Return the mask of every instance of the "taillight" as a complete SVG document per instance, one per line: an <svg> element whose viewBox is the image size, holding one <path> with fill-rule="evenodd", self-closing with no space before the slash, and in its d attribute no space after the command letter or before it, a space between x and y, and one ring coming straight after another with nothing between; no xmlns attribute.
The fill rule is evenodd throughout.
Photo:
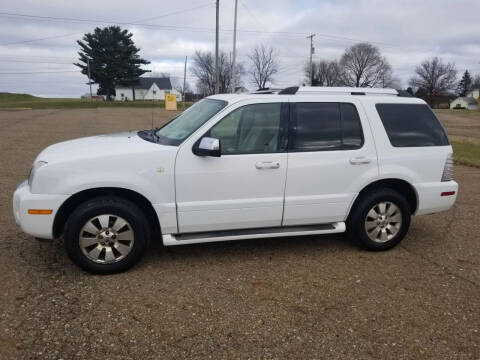
<svg viewBox="0 0 480 360"><path fill-rule="evenodd" d="M442 176L441 180L442 182L451 181L453 177L453 169L454 165L453 154L449 154L446 159Z"/></svg>

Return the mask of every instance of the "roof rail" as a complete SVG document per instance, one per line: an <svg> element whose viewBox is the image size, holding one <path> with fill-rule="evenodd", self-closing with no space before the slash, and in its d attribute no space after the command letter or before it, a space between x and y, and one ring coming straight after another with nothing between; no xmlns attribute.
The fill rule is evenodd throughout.
<svg viewBox="0 0 480 360"><path fill-rule="evenodd" d="M255 91L249 93L251 94L276 94L282 90L283 89L273 88L261 88Z"/></svg>
<svg viewBox="0 0 480 360"><path fill-rule="evenodd" d="M312 95L316 94L329 95L364 95L397 96L398 94L397 90L393 89L385 88L366 88L344 87L299 87L296 93L298 95Z"/></svg>
<svg viewBox="0 0 480 360"><path fill-rule="evenodd" d="M291 95L296 94L299 88L298 86L291 86L293 87L289 87L285 88L278 93L278 94L283 95Z"/></svg>

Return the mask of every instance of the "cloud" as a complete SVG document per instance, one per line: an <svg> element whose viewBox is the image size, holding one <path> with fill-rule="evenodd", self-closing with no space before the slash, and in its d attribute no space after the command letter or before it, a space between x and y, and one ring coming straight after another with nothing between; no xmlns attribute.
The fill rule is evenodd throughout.
<svg viewBox="0 0 480 360"><path fill-rule="evenodd" d="M285 0L239 0L237 45L238 61L247 64L249 51L256 44L265 43L278 49L281 70L276 77L275 83L281 86L300 83L304 78L302 69L308 59L309 43L305 35L316 32L314 60L339 58L345 48L359 41L369 41L378 46L392 65L395 74L405 86L416 65L426 58L436 55L455 63L459 72L467 68L473 73L480 73L480 45L478 41L480 4L478 0L464 0L458 9L448 0L401 1L355 0L334 1L322 0L289 1ZM87 0L80 2L67 2L59 0L27 1L2 0L2 12L89 20L93 21L73 21L42 18L37 19L0 15L0 61L2 73L19 72L76 71L72 63L76 60L78 48L76 42L85 32L92 31L96 25L103 26L111 22L148 24L153 26L125 25L134 35L134 40L141 49L140 55L152 62L147 68L156 72L168 72L177 78L182 76L185 56L191 57L196 49L207 51L214 51L215 6L213 1L199 0L194 1L180 0L168 3L150 0L124 1L115 3ZM0 91L21 92L50 96L77 97L88 91L85 75L64 72L53 74L0 75ZM232 50L233 6L234 1L220 1L220 49L228 53ZM193 85L195 80L189 72L187 79ZM244 83L250 85L249 79L245 76ZM39 41L25 42L31 39L44 39Z"/></svg>

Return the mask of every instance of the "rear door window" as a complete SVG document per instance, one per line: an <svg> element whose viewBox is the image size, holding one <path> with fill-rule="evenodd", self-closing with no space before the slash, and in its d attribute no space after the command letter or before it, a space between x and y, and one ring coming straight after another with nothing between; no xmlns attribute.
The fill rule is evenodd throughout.
<svg viewBox="0 0 480 360"><path fill-rule="evenodd" d="M441 124L429 107L424 104L376 104L376 108L393 147L411 147L442 146L449 145L447 136Z"/></svg>
<svg viewBox="0 0 480 360"><path fill-rule="evenodd" d="M344 150L359 149L363 144L363 135L359 116L356 107L350 103L295 103L293 106L293 117L291 120L291 124L289 144L289 151L315 151Z"/></svg>

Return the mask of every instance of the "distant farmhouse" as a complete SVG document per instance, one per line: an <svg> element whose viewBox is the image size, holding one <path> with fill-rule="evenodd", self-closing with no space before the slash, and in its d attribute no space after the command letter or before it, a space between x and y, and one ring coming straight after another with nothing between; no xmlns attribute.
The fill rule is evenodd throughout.
<svg viewBox="0 0 480 360"><path fill-rule="evenodd" d="M159 78L157 77L140 77L138 83L134 85L132 90L132 86L117 85L115 89L116 92L115 101L130 101L134 100L133 91L135 92L135 100L165 100L165 94L175 94L177 101L181 101L181 94L172 87L170 79L166 77Z"/></svg>
<svg viewBox="0 0 480 360"><path fill-rule="evenodd" d="M477 110L479 109L480 93L480 89L475 89L470 92L464 97L459 97L455 99L455 100L451 102L450 107L452 109L460 109Z"/></svg>

